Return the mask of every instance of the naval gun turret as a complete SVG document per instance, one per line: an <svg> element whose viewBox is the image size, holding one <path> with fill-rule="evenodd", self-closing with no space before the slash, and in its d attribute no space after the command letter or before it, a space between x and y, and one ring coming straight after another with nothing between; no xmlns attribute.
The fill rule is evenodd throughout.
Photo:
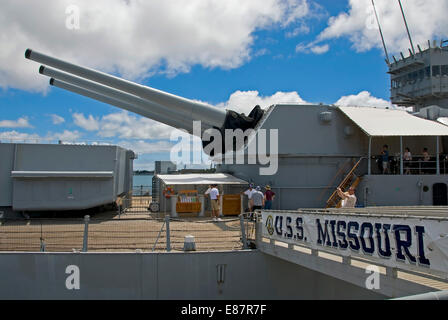
<svg viewBox="0 0 448 320"><path fill-rule="evenodd" d="M80 66L28 49L24 52L26 58L43 64L38 71L42 74L51 77L49 84L132 112L176 128L185 130L189 133L199 135L202 139L202 134L206 129L214 128L222 132L222 138L226 129L238 129L245 130L254 128L264 114L261 108L257 105L248 116L229 110L220 109L200 102L194 101L129 81L101 72L88 68ZM193 127L193 121L201 121L201 132L194 132ZM214 140L202 142L204 146Z"/></svg>
<svg viewBox="0 0 448 320"><path fill-rule="evenodd" d="M225 110L180 97L94 70L72 64L28 49L25 54L26 58L42 63L39 72L49 77L52 85L122 108L201 137L205 152L216 150L216 154L209 153L217 165L217 172L226 173L261 186L269 185L276 194L272 209L323 208L332 203L335 187L357 186L358 205L369 206L426 205L448 203L448 196L445 191L448 162L437 156L448 153L448 146L440 143L441 137L448 137L448 127L436 122L419 118L402 110L391 110L361 107L341 107L330 105L277 104L263 110L257 105L248 116L229 110ZM402 157L405 147L415 150L421 150L425 147L434 158L431 168L421 168L418 161L412 169L412 174L404 175L406 167ZM217 129L221 134L218 139L228 140L227 131L243 132L243 144L240 140L235 144L232 136L231 144L222 143L219 148L211 149L208 144L215 143L215 138L206 140L208 129ZM390 174L384 174L377 166L374 156L379 154L384 145L388 145L394 164L390 164ZM394 77L421 64L417 63L407 68L399 63L390 67ZM201 131L194 130L193 121L201 121ZM237 157L238 151L242 151L243 157ZM413 58L404 62L410 64ZM229 189L229 193L239 191ZM440 189L444 194L439 197Z"/></svg>

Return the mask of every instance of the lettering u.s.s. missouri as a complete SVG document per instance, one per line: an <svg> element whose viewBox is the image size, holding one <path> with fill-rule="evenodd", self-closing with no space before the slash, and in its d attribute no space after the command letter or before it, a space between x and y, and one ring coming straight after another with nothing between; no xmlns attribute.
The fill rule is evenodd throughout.
<svg viewBox="0 0 448 320"><path fill-rule="evenodd" d="M381 258L388 259L392 257L391 241L395 241L395 258L399 261L404 262L407 260L412 264L417 264L429 267L431 262L425 256L424 238L425 230L424 226L415 226L413 233L411 226L404 224L388 224L365 222L361 223L356 221L334 220L323 220L316 217L317 245L325 247L336 248L340 250L351 250L357 253L362 250L363 254L370 255L376 254ZM304 232L303 218L299 217L295 218L294 226L295 234L293 228L293 219L287 215L285 221L283 216L276 216L274 225L276 234L281 237L289 239L293 239L298 242L307 242L308 240ZM410 248L417 243L417 255L415 256L410 252Z"/></svg>

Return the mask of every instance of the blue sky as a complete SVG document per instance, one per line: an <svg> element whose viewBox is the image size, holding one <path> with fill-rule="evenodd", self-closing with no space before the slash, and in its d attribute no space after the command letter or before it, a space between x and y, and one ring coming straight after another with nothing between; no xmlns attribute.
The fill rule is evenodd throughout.
<svg viewBox="0 0 448 320"><path fill-rule="evenodd" d="M107 36L117 34L117 40L92 42L92 53L86 45L98 31L85 27L84 13L93 10L86 1L80 0L66 2L78 4L81 13L79 30L56 30L54 35L45 36L38 30L47 28L67 18L62 11L61 16L50 14L48 20L29 25L28 15L34 11L21 1L6 0L2 11L16 21L17 28L24 36L15 38L5 47L0 48L0 141L11 139L47 138L52 140L105 141L130 147L141 155L135 163L136 168L151 168L153 160L170 158L167 149L169 142L166 133L158 136L156 127L150 122L140 122L140 117L128 114L130 122L139 122L136 126L120 133L112 131L118 126L122 128L133 123L119 123L106 116L122 113L119 109L55 88L49 88L37 73L40 64L27 62L22 55L27 47L77 63L117 74L155 88L191 99L199 100L221 107L228 107L243 111L259 103L289 102L334 104L344 97L352 96L351 100L362 105L389 105L389 79L378 32L368 26L370 0L355 1L341 0L270 0L271 8L266 12L261 11L248 23L245 15L241 13L241 20L232 20L232 25L226 24L210 27L216 34L216 42L212 33L201 44L194 38L176 47L177 41L150 40L161 47L146 48L148 57L132 56L139 45L122 44L118 38L126 36L129 31L126 25L105 25L100 28ZM439 27L447 25L443 14L440 18L432 11L422 12L421 1L410 1L407 5L411 27L417 42L445 36ZM407 42L404 28L390 28L400 22L399 11L384 0L377 0L381 18L385 21L385 34L391 52L396 54ZM134 13L119 0L114 0L109 7L118 6L106 14L113 16L121 9L132 19ZM416 17L422 18L425 14L441 23L429 26L414 23ZM172 31L148 27L147 36L158 40L161 33ZM252 103L244 94L256 90L254 105L234 106L231 103ZM170 16L173 11L160 5L159 17ZM447 4L438 0L433 5L446 14ZM173 37L183 28L180 14L178 29L171 23ZM145 42L146 33L130 35ZM68 40L65 45L55 43L54 39ZM276 93L282 93L280 102L272 98ZM251 1L246 2L248 13L252 12ZM36 1L42 7L49 6L48 2ZM241 37L235 33L239 30L247 33ZM321 52L311 51L315 46L322 48ZM228 11L240 9L229 4ZM160 150L150 146L157 142ZM107 5L99 1L95 6ZM63 0L57 3L63 9ZM222 20L231 19L223 14ZM205 51L210 59L201 55ZM242 59L234 58L241 53ZM199 29L204 32L206 24ZM112 51L111 58L105 56ZM61 120L55 121L54 114ZM200 7L196 10L207 10Z"/></svg>

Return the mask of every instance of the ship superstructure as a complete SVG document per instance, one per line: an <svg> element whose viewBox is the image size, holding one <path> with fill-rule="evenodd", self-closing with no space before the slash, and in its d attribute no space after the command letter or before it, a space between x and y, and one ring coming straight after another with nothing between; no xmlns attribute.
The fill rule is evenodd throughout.
<svg viewBox="0 0 448 320"><path fill-rule="evenodd" d="M434 40L432 43L428 39L427 48L423 50L420 45L415 53L410 49L406 56L402 52L399 59L393 57L394 61L389 66L389 72L391 79L391 102L399 106L410 107L414 107L414 111L418 112L423 108L431 106L438 106L442 108L448 108L448 41L443 41L438 42Z"/></svg>

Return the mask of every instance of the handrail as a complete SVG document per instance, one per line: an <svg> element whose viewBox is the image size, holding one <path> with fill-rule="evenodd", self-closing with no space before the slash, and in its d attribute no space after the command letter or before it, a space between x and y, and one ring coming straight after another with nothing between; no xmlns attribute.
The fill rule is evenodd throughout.
<svg viewBox="0 0 448 320"><path fill-rule="evenodd" d="M338 169L338 170L331 180L329 184L327 186L321 193L318 198L318 201L320 201L326 190L332 186L334 181L335 181L338 176L346 169L347 165L349 165L352 159L350 159L344 163L342 167Z"/></svg>
<svg viewBox="0 0 448 320"><path fill-rule="evenodd" d="M356 170L361 162L364 158L363 157L359 159L359 160L352 169L346 176L345 178L339 186L340 187L347 183L349 180L351 175L353 175L355 170Z"/></svg>

